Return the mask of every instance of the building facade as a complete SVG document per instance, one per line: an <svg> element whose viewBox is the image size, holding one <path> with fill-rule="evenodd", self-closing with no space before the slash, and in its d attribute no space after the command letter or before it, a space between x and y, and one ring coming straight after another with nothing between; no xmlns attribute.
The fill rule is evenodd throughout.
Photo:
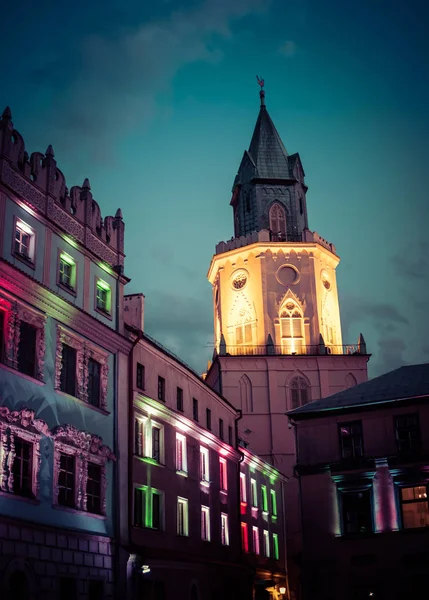
<svg viewBox="0 0 429 600"><path fill-rule="evenodd" d="M297 473L300 480L304 545L303 564L304 598L373 600L420 598L426 582L428 569L429 519L428 490L429 475L427 459L429 455L429 363L401 368L345 391L290 412L289 416L296 432L297 444Z"/></svg>
<svg viewBox="0 0 429 600"><path fill-rule="evenodd" d="M0 382L0 589L6 598L115 598L113 583L119 570L119 543L121 522L117 519L121 485L118 458L120 447L119 398L127 398L127 359L130 343L122 334L123 288L127 280L123 275L124 226L120 209L114 217L101 218L99 206L92 197L88 180L68 191L62 171L58 170L51 145L44 153L27 154L23 139L13 126L10 110L6 108L0 121L0 321L1 344Z"/></svg>
<svg viewBox="0 0 429 600"><path fill-rule="evenodd" d="M206 377L207 382L243 413L239 425L239 436L250 449L290 479L286 491L289 573L294 580L290 590L293 596L299 594L299 570L301 547L299 492L293 471L296 460L293 432L288 429L287 410L366 381L368 356L363 336L356 344L344 345L342 338L336 276L339 259L334 245L308 229L305 176L299 154L289 155L267 111L263 89L260 111L248 151L244 153L233 187L231 204L234 217L234 239L218 244L209 269L208 278L213 287L215 354Z"/></svg>

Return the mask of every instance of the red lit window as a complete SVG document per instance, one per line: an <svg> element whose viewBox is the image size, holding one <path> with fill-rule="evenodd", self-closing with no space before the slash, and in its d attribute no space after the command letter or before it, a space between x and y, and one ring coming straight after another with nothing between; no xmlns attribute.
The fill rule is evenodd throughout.
<svg viewBox="0 0 429 600"><path fill-rule="evenodd" d="M246 552L248 552L248 528L246 523L241 523L241 533L242 549Z"/></svg>

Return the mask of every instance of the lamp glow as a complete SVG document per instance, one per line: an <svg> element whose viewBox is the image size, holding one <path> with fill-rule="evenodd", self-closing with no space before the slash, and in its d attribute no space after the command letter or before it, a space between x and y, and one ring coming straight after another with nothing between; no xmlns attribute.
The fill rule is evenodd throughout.
<svg viewBox="0 0 429 600"><path fill-rule="evenodd" d="M279 589L280 594L284 595L286 592L286 588L283 586L282 585Z"/></svg>

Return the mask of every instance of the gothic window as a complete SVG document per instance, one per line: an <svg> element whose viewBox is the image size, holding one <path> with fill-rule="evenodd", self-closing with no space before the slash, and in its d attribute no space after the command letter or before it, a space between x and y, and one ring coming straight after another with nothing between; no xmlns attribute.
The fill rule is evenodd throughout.
<svg viewBox="0 0 429 600"><path fill-rule="evenodd" d="M252 383L247 375L243 375L240 379L239 384L240 388L241 406L242 410L247 413L249 412L253 412L254 409L253 402Z"/></svg>
<svg viewBox="0 0 429 600"><path fill-rule="evenodd" d="M349 373L348 373L346 377L346 388L350 388L353 387L357 385L357 381L353 374Z"/></svg>
<svg viewBox="0 0 429 600"><path fill-rule="evenodd" d="M106 515L106 490L107 486L106 471L106 461L115 459L111 450L106 446L102 445L102 438L77 429L71 425L64 425L56 428L52 433L54 441L54 507L66 507L94 514Z"/></svg>
<svg viewBox="0 0 429 600"><path fill-rule="evenodd" d="M308 403L310 400L310 387L306 380L302 377L298 376L291 381L290 385L291 407L293 409Z"/></svg>
<svg viewBox="0 0 429 600"><path fill-rule="evenodd" d="M304 328L302 312L295 302L288 300L281 310L280 315L280 324L281 342L282 348L285 353L302 353L304 342Z"/></svg>
<svg viewBox="0 0 429 600"><path fill-rule="evenodd" d="M280 240L286 240L286 213L284 208L276 201L271 207L269 212L269 216L270 228L272 234Z"/></svg>

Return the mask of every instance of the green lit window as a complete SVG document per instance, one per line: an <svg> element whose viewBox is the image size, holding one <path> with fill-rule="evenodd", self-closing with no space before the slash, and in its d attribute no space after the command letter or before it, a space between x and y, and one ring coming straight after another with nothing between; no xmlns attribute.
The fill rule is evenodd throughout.
<svg viewBox="0 0 429 600"><path fill-rule="evenodd" d="M278 534L274 533L273 534L272 536L273 540L273 553L275 560L279 560L279 549Z"/></svg>
<svg viewBox="0 0 429 600"><path fill-rule="evenodd" d="M184 498L178 497L177 502L177 534L180 536L189 536L188 513L188 500Z"/></svg>
<svg viewBox="0 0 429 600"><path fill-rule="evenodd" d="M272 489L271 489L270 493L271 497L271 512L273 517L277 517L277 508L276 491Z"/></svg>
<svg viewBox="0 0 429 600"><path fill-rule="evenodd" d="M251 493L252 507L258 507L257 488L257 484L256 480L252 479L251 480Z"/></svg>
<svg viewBox="0 0 429 600"><path fill-rule="evenodd" d="M101 311L107 314L111 314L111 288L107 283L100 279L98 279L96 285L96 306L97 310Z"/></svg>
<svg viewBox="0 0 429 600"><path fill-rule="evenodd" d="M143 486L139 488L135 488L134 499L134 526L150 528L158 530L162 530L163 502L163 493L147 486Z"/></svg>
<svg viewBox="0 0 429 600"><path fill-rule="evenodd" d="M59 284L71 290L76 290L76 264L73 258L66 253L62 252L59 258Z"/></svg>
<svg viewBox="0 0 429 600"><path fill-rule="evenodd" d="M261 493L262 511L264 512L268 512L268 506L267 489L265 485L262 485L261 488Z"/></svg>

